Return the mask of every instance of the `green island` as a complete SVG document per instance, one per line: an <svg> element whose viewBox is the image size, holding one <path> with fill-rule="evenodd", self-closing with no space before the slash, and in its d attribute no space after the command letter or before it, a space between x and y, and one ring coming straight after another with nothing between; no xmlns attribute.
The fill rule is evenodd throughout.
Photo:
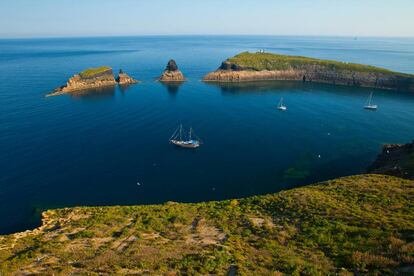
<svg viewBox="0 0 414 276"><path fill-rule="evenodd" d="M334 70L347 70L359 72L378 73L389 74L403 76L409 76L411 75L392 71L378 67L367 65L336 61L332 60L325 60L300 56L293 56L268 53L257 53L243 52L227 60L229 63L238 65L240 67L248 69L260 71L263 70L277 70L298 69L304 66L313 65L322 66Z"/></svg>
<svg viewBox="0 0 414 276"><path fill-rule="evenodd" d="M241 275L348 275L369 273L375 275L413 272L414 258L414 181L384 175L366 174L346 177L272 194L232 200L187 204L169 202L161 205L139 206L81 207L50 210L43 213L43 225L35 230L0 237L0 275L17 274L82 274L94 275L105 274L192 275L196 274Z"/></svg>
<svg viewBox="0 0 414 276"><path fill-rule="evenodd" d="M79 75L83 78L89 78L99 74L104 73L110 70L112 71L112 68L108 66L100 66L102 67L90 68L89 68L79 73Z"/></svg>
<svg viewBox="0 0 414 276"><path fill-rule="evenodd" d="M414 92L414 75L392 71L387 69L373 66L338 61L317 59L308 57L283 55L274 53L256 52L258 53L243 52L224 61L216 71L209 73L202 79L207 82L236 82L259 81L268 81L272 80L279 81L295 81L325 83L339 85L397 90Z"/></svg>

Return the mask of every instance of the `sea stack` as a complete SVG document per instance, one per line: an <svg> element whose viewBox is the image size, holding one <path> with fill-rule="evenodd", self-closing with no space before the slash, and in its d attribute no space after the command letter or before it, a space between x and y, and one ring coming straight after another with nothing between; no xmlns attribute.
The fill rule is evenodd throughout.
<svg viewBox="0 0 414 276"><path fill-rule="evenodd" d="M179 70L177 65L175 61L171 59L168 63L162 75L159 79L159 81L164 82L184 82L185 80L183 73Z"/></svg>
<svg viewBox="0 0 414 276"><path fill-rule="evenodd" d="M139 82L135 79L129 76L128 74L124 73L122 69L120 69L119 72L117 79L116 77L116 82L121 85L129 85L138 83Z"/></svg>
<svg viewBox="0 0 414 276"><path fill-rule="evenodd" d="M414 75L391 71L387 69L366 65L329 60L325 60L306 57L282 55L270 53L261 52L254 53L244 52L226 60L222 64L217 70L206 75L203 80L207 82L232 82L255 81L269 81L273 80L282 81L294 81L324 83L339 85L376 88L407 91L414 92Z"/></svg>
<svg viewBox="0 0 414 276"><path fill-rule="evenodd" d="M85 70L80 73L75 75L68 80L66 84L56 89L51 93L46 96L53 96L87 89L100 88L102 87L113 86L117 84L111 67L105 66L101 66L103 67L91 68Z"/></svg>

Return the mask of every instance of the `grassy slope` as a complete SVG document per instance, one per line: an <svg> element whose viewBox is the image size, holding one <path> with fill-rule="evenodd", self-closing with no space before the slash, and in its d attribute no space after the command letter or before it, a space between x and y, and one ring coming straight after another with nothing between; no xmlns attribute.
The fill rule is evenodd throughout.
<svg viewBox="0 0 414 276"><path fill-rule="evenodd" d="M226 60L242 67L245 67L260 71L261 70L284 70L292 68L295 69L299 68L304 65L312 64L324 66L331 70L348 70L360 72L368 72L389 74L403 76L409 76L414 77L411 75L394 72L386 69L372 66L328 60L324 60L305 57L283 55L268 53L254 53L244 52Z"/></svg>
<svg viewBox="0 0 414 276"><path fill-rule="evenodd" d="M103 66L95 68L90 68L85 70L78 74L82 77L86 78L91 77L97 74L102 73L106 71L111 70L111 67L106 66Z"/></svg>
<svg viewBox="0 0 414 276"><path fill-rule="evenodd" d="M268 274L277 271L290 274L325 274L338 272L345 274L349 271L392 273L397 269L414 264L414 182L388 176L372 175L362 175L343 178L269 195L252 197L244 199L192 204L173 203L149 206L77 208L55 210L46 212L55 221L47 226L43 231L17 239L11 235L0 238L0 275L14 271L49 272L53 270L63 273L76 272L138 273L148 271L160 273L168 272L181 274L206 273L222 274L234 268L241 275Z"/></svg>

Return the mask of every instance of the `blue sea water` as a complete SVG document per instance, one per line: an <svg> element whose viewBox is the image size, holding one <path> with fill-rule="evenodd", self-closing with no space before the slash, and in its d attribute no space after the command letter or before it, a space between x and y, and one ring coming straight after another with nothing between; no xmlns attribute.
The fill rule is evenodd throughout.
<svg viewBox="0 0 414 276"><path fill-rule="evenodd" d="M224 59L243 51L264 51L369 64L414 74L414 38L359 38L239 36L150 36L143 37L40 39L0 40L0 234L37 226L39 211L48 208L83 205L115 205L160 203L168 201L191 202L223 199L270 193L340 176L363 173L379 152L383 143L405 143L414 138L414 95L400 92L289 82L246 83L238 85L217 85L200 82L203 75L216 69ZM86 68L108 64L116 70L122 69L143 83L124 88L117 87L71 95L46 98L44 94L65 83L70 76ZM205 145L194 151L177 148L168 143L168 139L180 123L187 127L192 126ZM167 86L155 81L170 58L174 58L189 81L180 86ZM362 108L371 90L379 107L375 113ZM289 109L285 112L277 111L275 107L282 96Z"/></svg>

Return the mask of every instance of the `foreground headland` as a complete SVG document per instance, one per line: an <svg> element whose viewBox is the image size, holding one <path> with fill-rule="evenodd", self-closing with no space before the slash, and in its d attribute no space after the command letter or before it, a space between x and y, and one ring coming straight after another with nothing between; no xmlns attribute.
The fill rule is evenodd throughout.
<svg viewBox="0 0 414 276"><path fill-rule="evenodd" d="M82 207L44 211L42 226L34 230L0 237L0 275L15 274L19 275L36 274L48 275L58 272L63 275L72 274L132 274L181 275L194 274L269 275L274 273L322 275L334 274L343 275L371 273L375 275L413 272L414 258L414 181L389 176L381 175L360 175L342 178L268 195L239 199L191 204L171 203L150 206Z"/></svg>
<svg viewBox="0 0 414 276"><path fill-rule="evenodd" d="M327 83L341 85L368 87L386 89L401 90L414 92L414 75L395 72L385 69L373 66L319 59L297 56L291 56L260 52L254 53L244 52L226 60L222 64L219 69L206 75L203 80L207 82L232 82L253 81L276 80L288 80L308 82Z"/></svg>

